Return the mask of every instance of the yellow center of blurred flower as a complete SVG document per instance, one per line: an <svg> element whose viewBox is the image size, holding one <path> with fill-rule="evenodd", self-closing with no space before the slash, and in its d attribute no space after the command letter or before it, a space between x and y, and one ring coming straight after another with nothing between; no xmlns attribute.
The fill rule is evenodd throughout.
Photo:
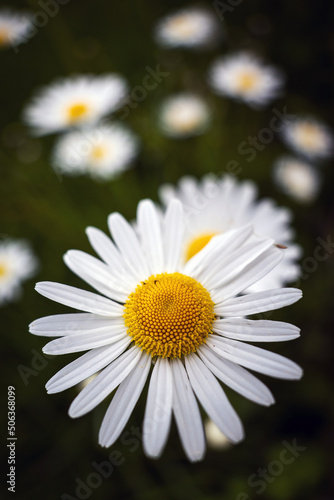
<svg viewBox="0 0 334 500"><path fill-rule="evenodd" d="M4 277L7 273L7 266L5 264L1 263L0 264L0 278Z"/></svg>
<svg viewBox="0 0 334 500"><path fill-rule="evenodd" d="M165 273L152 276L145 282L140 283L134 292L130 294L125 304L124 318L127 332L138 346L152 356L179 358L195 351L203 343L212 331L212 324L215 318L214 311L214 304L208 291L198 282L193 278L177 273Z"/></svg>
<svg viewBox="0 0 334 500"><path fill-rule="evenodd" d="M193 35L195 34L194 27L193 23L190 22L189 17L184 15L181 16L181 15L174 18L169 21L169 27L176 36L184 37L188 37Z"/></svg>
<svg viewBox="0 0 334 500"><path fill-rule="evenodd" d="M0 29L0 47L3 46L7 45L9 40L9 35L7 31L3 29Z"/></svg>
<svg viewBox="0 0 334 500"><path fill-rule="evenodd" d="M100 146L94 146L92 149L91 154L91 158L94 160L101 160L105 157L106 153L106 149L104 146L98 145Z"/></svg>
<svg viewBox="0 0 334 500"><path fill-rule="evenodd" d="M179 112L175 112L173 116L169 117L169 126L181 132L186 132L191 131L196 128L199 124L199 118L196 113L186 112L180 110Z"/></svg>
<svg viewBox="0 0 334 500"><path fill-rule="evenodd" d="M306 123L299 126L299 135L297 129L297 138L300 142L302 144L306 146L306 147L313 148L317 146L321 141L321 135L318 128L314 125L310 123Z"/></svg>
<svg viewBox="0 0 334 500"><path fill-rule="evenodd" d="M249 73L241 73L239 76L237 84L240 91L247 91L252 90L255 86L257 81L257 77L255 74Z"/></svg>
<svg viewBox="0 0 334 500"><path fill-rule="evenodd" d="M199 252L208 244L212 237L217 235L219 233L205 233L192 239L188 245L186 251L186 260L189 260L195 255Z"/></svg>
<svg viewBox="0 0 334 500"><path fill-rule="evenodd" d="M70 123L74 123L77 121L79 121L87 114L88 110L88 106L84 103L78 103L70 106L67 111L68 117L68 119Z"/></svg>

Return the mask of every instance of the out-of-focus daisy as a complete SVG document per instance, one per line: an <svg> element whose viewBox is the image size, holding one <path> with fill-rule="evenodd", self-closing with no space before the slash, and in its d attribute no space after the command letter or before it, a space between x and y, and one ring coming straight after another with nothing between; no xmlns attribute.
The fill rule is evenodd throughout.
<svg viewBox="0 0 334 500"><path fill-rule="evenodd" d="M161 454L168 436L173 412L184 449L189 459L195 461L202 459L205 452L204 431L196 397L210 417L231 442L239 442L243 436L243 426L216 378L253 401L266 406L275 402L267 387L243 367L271 376L286 379L299 379L302 374L300 367L286 358L242 341L282 341L299 337L299 329L290 324L264 320L247 320L245 316L279 308L293 303L301 297L300 290L284 288L239 297L241 292L272 269L281 259L282 251L275 246L273 240L254 237L249 225L214 238L205 249L184 265L180 261L184 227L182 204L173 199L162 219L155 205L148 199L138 205L136 231L119 213L110 214L108 222L113 241L97 228L87 228L87 235L100 260L81 251L71 250L65 256L65 261L71 270L93 287L99 294L56 283L44 282L36 285L37 291L48 298L83 312L41 318L30 324L30 331L37 335L58 336L44 347L44 352L52 355L89 351L59 371L47 384L48 393L60 392L75 385L96 372L101 371L90 384L81 391L70 406L69 413L72 417L82 416L94 408L117 388L100 428L99 441L102 446L111 446L121 434L146 383L150 377L143 427L143 445L147 456L157 457Z"/></svg>
<svg viewBox="0 0 334 500"><path fill-rule="evenodd" d="M243 101L250 105L257 106L265 105L280 93L284 80L282 72L273 66L265 65L254 55L242 52L219 59L212 65L209 74L209 81L212 87L217 94L223 95Z"/></svg>
<svg viewBox="0 0 334 500"><path fill-rule="evenodd" d="M208 447L218 450L229 448L232 444L221 431L211 419L207 419L204 425L205 431Z"/></svg>
<svg viewBox="0 0 334 500"><path fill-rule="evenodd" d="M271 199L256 200L257 190L255 185L250 181L237 182L233 177L227 176L219 178L211 174L199 181L189 176L182 177L176 187L166 183L160 189L160 198L166 206L172 198L181 200L187 215L187 221L183 247L183 262L187 261L206 246L213 236L224 233L230 229L239 228L247 224L252 224L256 235L272 238L276 244L287 246L282 262L260 280L253 284L252 289L257 291L281 286L296 279L300 271L296 261L300 254L300 249L297 245L292 243L293 233L290 223L292 216L291 212L286 208L277 207Z"/></svg>
<svg viewBox="0 0 334 500"><path fill-rule="evenodd" d="M180 47L193 49L209 47L213 45L219 40L221 33L221 26L215 14L204 8L193 7L180 10L165 17L159 21L155 29L154 35L158 44L166 48Z"/></svg>
<svg viewBox="0 0 334 500"><path fill-rule="evenodd" d="M0 241L0 306L19 297L22 291L22 282L30 278L37 271L37 260L29 246L25 241L8 239Z"/></svg>
<svg viewBox="0 0 334 500"><path fill-rule="evenodd" d="M29 33L32 27L32 20L30 15L25 13L21 13L15 12L11 10L6 9L4 10L0 10L0 49L10 46L14 47L25 41L29 37Z"/></svg>
<svg viewBox="0 0 334 500"><path fill-rule="evenodd" d="M41 135L55 132L75 126L79 126L95 124L102 117L114 111L122 105L127 89L127 84L123 78L113 73L100 76L79 76L58 80L49 86L42 89L37 93L32 101L25 109L24 116L26 123L32 127L36 135Z"/></svg>
<svg viewBox="0 0 334 500"><path fill-rule="evenodd" d="M127 168L136 155L138 150L138 141L134 134L125 127L119 125L106 123L95 128L71 132L61 137L56 144L53 159L53 167L63 173L71 175L76 175L86 173L97 179L111 179Z"/></svg>
<svg viewBox="0 0 334 500"><path fill-rule="evenodd" d="M317 197L320 187L320 177L318 171L310 164L302 160L291 157L284 157L277 160L274 165L273 168L274 179L281 190L298 201L304 203L312 202Z"/></svg>
<svg viewBox="0 0 334 500"><path fill-rule="evenodd" d="M210 111L208 106L204 100L197 96L192 94L182 93L170 97L165 100L161 106L159 118L161 128L166 135L176 138L184 138L202 133L207 127L210 120Z"/></svg>
<svg viewBox="0 0 334 500"><path fill-rule="evenodd" d="M331 156L334 150L333 147L334 142L332 133L327 126L311 117L304 118L297 118L286 124L282 131L282 138L286 144L299 154L313 160L325 158Z"/></svg>

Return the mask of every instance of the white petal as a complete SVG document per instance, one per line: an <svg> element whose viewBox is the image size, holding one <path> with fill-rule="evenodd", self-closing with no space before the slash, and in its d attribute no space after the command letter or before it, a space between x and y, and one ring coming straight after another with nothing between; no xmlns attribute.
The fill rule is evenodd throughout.
<svg viewBox="0 0 334 500"><path fill-rule="evenodd" d="M237 364L233 363L227 359L223 359L204 344L198 349L198 354L209 369L225 384L248 399L264 406L268 406L274 403L274 397L270 391L259 379Z"/></svg>
<svg viewBox="0 0 334 500"><path fill-rule="evenodd" d="M216 266L212 266L207 276L203 275L202 282L205 287L209 289L215 289L222 286L231 280L241 272L249 264L264 253L270 247L272 247L272 254L276 255L276 252L281 257L281 251L273 246L273 240L267 239L259 239L261 238L248 242L238 249L228 258L222 262L221 258L217 259Z"/></svg>
<svg viewBox="0 0 334 500"><path fill-rule="evenodd" d="M72 403L69 409L69 415L74 418L84 415L94 408L104 399L120 384L136 365L141 355L141 351L135 346L134 346L120 356L99 374L89 385L85 387Z"/></svg>
<svg viewBox="0 0 334 500"><path fill-rule="evenodd" d="M302 375L302 370L296 363L282 356L260 348L240 342L220 337L216 335L211 335L207 340L207 345L215 352L219 355L231 361L263 374L282 379L300 379Z"/></svg>
<svg viewBox="0 0 334 500"><path fill-rule="evenodd" d="M278 289L268 290L251 294L244 296L232 298L217 304L216 305L214 310L216 315L221 316L242 316L249 315L276 309L292 304L297 301L302 297L302 293L300 290L293 288L280 288Z"/></svg>
<svg viewBox="0 0 334 500"><path fill-rule="evenodd" d="M189 460L193 462L201 460L204 455L206 446L205 443L205 437L201 417L198 406L185 369L179 359L175 359L171 361L171 366L173 377L173 409L180 438L185 452Z"/></svg>
<svg viewBox="0 0 334 500"><path fill-rule="evenodd" d="M237 295L242 292L265 276L280 263L283 257L283 252L273 246L260 255L244 268L240 271L239 275L236 275L218 291L215 290L213 299L216 303Z"/></svg>
<svg viewBox="0 0 334 500"><path fill-rule="evenodd" d="M117 246L121 252L124 259L139 282L145 279L149 276L149 270L137 237L131 225L118 213L114 213L108 216L108 225L113 238Z"/></svg>
<svg viewBox="0 0 334 500"><path fill-rule="evenodd" d="M161 229L161 223L158 216L156 208L151 200L143 200L138 204L137 216L138 232L139 232L143 248L151 274L157 274L162 272L164 263L163 260L163 253Z"/></svg>
<svg viewBox="0 0 334 500"><path fill-rule="evenodd" d="M32 322L29 326L30 333L43 336L58 336L71 335L88 331L93 333L111 325L119 325L120 329L125 328L124 320L122 317L114 318L108 318L89 313L75 313L71 314L61 314L43 317Z"/></svg>
<svg viewBox="0 0 334 500"><path fill-rule="evenodd" d="M110 268L105 264L94 257L89 255L84 252L76 250L69 250L64 256L64 260L69 269L82 279L84 280L99 292L114 300L121 302L125 302L128 296L131 292L131 288L125 288L123 284L124 280L118 268L118 274L112 274ZM125 270L123 275L126 276Z"/></svg>
<svg viewBox="0 0 334 500"><path fill-rule="evenodd" d="M174 200L169 203L166 211L164 223L165 227L163 243L164 243L165 257L165 266L166 272L174 272L178 270L182 251L182 241L184 234L184 222L182 205L178 200Z"/></svg>
<svg viewBox="0 0 334 500"><path fill-rule="evenodd" d="M117 317L123 315L123 306L117 303L93 293L63 284L48 282L41 282L36 284L35 289L42 295L50 299L70 307L80 310L104 316Z"/></svg>
<svg viewBox="0 0 334 500"><path fill-rule="evenodd" d="M140 357L131 373L123 380L116 392L109 406L102 423L99 434L99 442L102 446L109 447L116 441L122 432L136 404L145 384L151 364L151 357L142 352Z"/></svg>
<svg viewBox="0 0 334 500"><path fill-rule="evenodd" d="M103 261L107 264L113 269L118 269L119 267L123 267L124 263L122 259L121 255L114 244L111 240L105 233L98 229L94 227L86 227L86 233L90 243L93 248Z"/></svg>
<svg viewBox="0 0 334 500"><path fill-rule="evenodd" d="M57 355L78 352L109 345L122 339L126 336L126 329L122 329L119 325L113 325L96 331L92 334L90 331L82 333L78 333L68 336L66 336L53 340L44 346L43 350L44 354Z"/></svg>
<svg viewBox="0 0 334 500"><path fill-rule="evenodd" d="M228 400L222 388L217 380L211 372L196 354L190 354L185 357L185 365L191 384L196 395L208 415L211 419L226 436L230 440L234 442L240 441L244 435L242 424L237 414Z"/></svg>
<svg viewBox="0 0 334 500"><path fill-rule="evenodd" d="M259 342L268 342L292 340L300 336L300 329L293 325L288 323L275 321L263 320L252 320L236 318L214 320L213 328L214 332L225 337L237 340Z"/></svg>
<svg viewBox="0 0 334 500"><path fill-rule="evenodd" d="M143 425L143 445L146 456L157 458L161 455L167 439L171 423L172 409L172 387L173 382L169 359L158 358L152 373L149 387Z"/></svg>
<svg viewBox="0 0 334 500"><path fill-rule="evenodd" d="M250 224L236 229L230 230L225 233L213 237L206 246L186 263L184 269L184 273L195 278L199 276L202 271L209 272L211 266L215 266L221 262L230 254L234 252L236 248L239 248L250 237L253 232L253 228Z"/></svg>
<svg viewBox="0 0 334 500"><path fill-rule="evenodd" d="M84 354L77 359L67 365L53 376L46 385L47 393L55 393L60 392L69 388L84 380L102 369L123 353L130 343L132 339L128 336L112 345L107 347L101 347L90 351Z"/></svg>

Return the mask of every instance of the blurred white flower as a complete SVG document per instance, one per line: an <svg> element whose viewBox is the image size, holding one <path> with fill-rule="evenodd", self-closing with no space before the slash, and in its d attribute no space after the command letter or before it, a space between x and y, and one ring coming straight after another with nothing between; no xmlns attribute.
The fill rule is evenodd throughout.
<svg viewBox="0 0 334 500"><path fill-rule="evenodd" d="M114 111L122 105L127 89L127 84L123 78L113 73L100 76L78 76L59 80L37 92L34 98L24 111L24 119L27 124L32 127L36 136L60 131L75 126L92 125L97 123L100 118Z"/></svg>
<svg viewBox="0 0 334 500"><path fill-rule="evenodd" d="M272 199L256 200L257 190L255 184L250 181L237 182L233 177L227 176L220 178L212 174L203 177L201 181L189 176L182 177L176 186L168 184L162 185L160 189L160 198L165 206L170 200L175 198L181 201L187 215L187 222L183 242L183 261L186 262L203 249L215 235L224 233L229 230L239 228L247 224L253 224L254 232L257 236L272 238L276 244L289 247L284 250L284 258L274 269L251 287L251 291L258 291L278 287L293 281L299 276L300 270L296 261L300 256L301 251L299 246L293 243L294 232L290 223L293 214L286 208L277 207Z"/></svg>
<svg viewBox="0 0 334 500"><path fill-rule="evenodd" d="M274 176L275 181L282 191L298 201L304 203L312 202L317 197L320 187L320 177L318 171L313 166L302 160L291 157L283 157L276 161L273 168Z"/></svg>
<svg viewBox="0 0 334 500"><path fill-rule="evenodd" d="M0 10L0 48L5 48L9 46L15 47L26 40L29 36L29 32L33 26L31 17L29 14L16 12L8 9Z"/></svg>
<svg viewBox="0 0 334 500"><path fill-rule="evenodd" d="M205 431L208 447L219 450L221 449L228 448L232 445L231 441L228 439L211 419L207 419L204 425Z"/></svg>
<svg viewBox="0 0 334 500"><path fill-rule="evenodd" d="M14 300L19 297L22 291L21 286L22 282L30 278L37 271L37 260L29 246L25 241L8 239L0 241L0 303L1 305Z"/></svg>
<svg viewBox="0 0 334 500"><path fill-rule="evenodd" d="M207 127L211 117L209 107L203 99L195 95L188 93L180 93L166 99L161 106L159 118L161 130L168 136L176 138L184 138L202 133Z"/></svg>
<svg viewBox="0 0 334 500"><path fill-rule="evenodd" d="M333 135L327 126L311 117L307 117L303 118L299 118L287 123L282 131L282 138L286 144L296 152L306 157L311 160L314 160L328 157L332 155L334 150L333 146L334 144Z"/></svg>
<svg viewBox="0 0 334 500"><path fill-rule="evenodd" d="M93 178L106 179L111 179L126 169L135 157L138 151L138 141L135 135L125 127L120 125L103 123L105 124L96 127L79 131L73 131L61 137L56 144L53 156L53 165L55 169L63 173L71 175L90 174Z"/></svg>
<svg viewBox="0 0 334 500"><path fill-rule="evenodd" d="M281 71L274 67L269 65L265 65L254 55L244 52L240 52L217 60L212 66L209 73L209 81L212 87L217 94L223 95L243 101L252 106L259 106L266 105L268 102L277 97L281 90L285 79Z"/></svg>
<svg viewBox="0 0 334 500"><path fill-rule="evenodd" d="M221 32L221 24L214 13L204 8L194 7L180 10L165 17L159 21L155 29L155 38L158 44L164 47L168 47L198 48L209 47L215 44L219 40Z"/></svg>

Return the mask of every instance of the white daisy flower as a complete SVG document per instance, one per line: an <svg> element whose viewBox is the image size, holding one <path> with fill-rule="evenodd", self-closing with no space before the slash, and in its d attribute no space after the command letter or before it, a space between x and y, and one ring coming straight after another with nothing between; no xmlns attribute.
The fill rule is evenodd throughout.
<svg viewBox="0 0 334 500"><path fill-rule="evenodd" d="M0 48L5 48L9 46L13 46L14 47L25 41L29 37L29 33L33 25L31 16L25 13L21 13L15 12L11 10L6 9L0 11Z"/></svg>
<svg viewBox="0 0 334 500"><path fill-rule="evenodd" d="M219 59L213 64L209 73L209 80L210 84L216 93L222 95L243 101L252 106L261 106L266 104L278 96L285 80L282 72L273 66L265 65L254 55L242 52Z"/></svg>
<svg viewBox="0 0 334 500"><path fill-rule="evenodd" d="M311 117L307 117L305 118L298 118L286 124L282 131L282 138L286 144L296 152L308 158L313 160L325 158L331 156L333 153L333 135L327 126Z"/></svg>
<svg viewBox="0 0 334 500"><path fill-rule="evenodd" d="M195 95L187 93L180 93L166 99L161 106L159 118L162 131L168 136L175 138L185 138L202 133L207 127L211 118L209 108L205 101L199 97Z"/></svg>
<svg viewBox="0 0 334 500"><path fill-rule="evenodd" d="M299 276L300 270L296 262L301 253L299 247L292 243L293 233L290 223L292 215L288 209L279 207L270 199L256 200L257 190L255 185L250 181L237 182L232 176L226 176L219 178L211 173L198 182L194 177L186 176L181 178L177 186L166 184L160 187L160 198L165 206L171 199L175 198L181 201L187 215L186 231L184 237L182 257L184 263L205 247L213 236L224 233L229 230L239 228L247 224L253 224L255 235L271 238L279 245L287 246L282 262L260 280L253 284L251 291L257 291L279 287L287 283L292 282Z"/></svg>
<svg viewBox="0 0 334 500"><path fill-rule="evenodd" d="M276 161L273 167L273 173L275 181L282 191L298 201L302 203L309 203L315 200L318 194L320 187L320 177L318 171L313 166L302 160L291 157L283 157Z"/></svg>
<svg viewBox="0 0 334 500"><path fill-rule="evenodd" d="M99 126L81 131L73 131L61 137L56 144L53 157L53 165L55 169L65 174L74 175L82 174L86 173L97 179L107 180L115 177L127 168L138 152L138 141L134 134L124 126L105 123Z"/></svg>
<svg viewBox="0 0 334 500"><path fill-rule="evenodd" d="M72 418L82 416L94 408L117 388L100 428L99 441L102 446L111 446L121 434L146 383L150 379L143 425L143 447L149 457L160 457L168 436L173 413L184 449L191 462L202 459L205 452L204 430L196 397L210 417L231 442L239 442L243 437L242 425L217 379L253 401L266 406L275 402L267 387L244 368L282 379L299 379L302 374L301 368L289 359L243 342L282 341L299 337L299 329L292 325L274 321L245 319L246 316L279 308L296 302L302 295L298 289L277 289L239 297L241 292L272 269L281 260L282 252L270 239L252 238L252 228L248 226L218 236L200 253L184 265L180 263L184 226L183 206L177 201L171 201L162 220L153 202L144 199L138 206L137 231L118 213L110 214L108 222L113 241L97 228L87 228L88 239L102 261L78 250L71 250L64 257L69 268L94 288L99 294L56 283L44 282L36 285L37 291L50 299L84 312L51 316L38 319L30 325L31 333L59 337L46 345L42 351L53 355L88 351L58 372L47 384L48 393L55 393L68 389L100 370L93 381L79 393L70 406L69 414Z"/></svg>
<svg viewBox="0 0 334 500"><path fill-rule="evenodd" d="M26 108L24 112L24 118L27 124L33 128L36 135L41 135L60 131L74 126L93 125L97 123L100 118L114 111L122 105L127 89L127 84L123 78L113 73L100 76L80 76L61 79L44 88L37 93L32 101Z"/></svg>
<svg viewBox="0 0 334 500"><path fill-rule="evenodd" d="M18 298L22 292L21 283L29 278L37 271L37 260L29 246L25 241L17 240L16 241L7 239L0 242L0 304L4 304Z"/></svg>
<svg viewBox="0 0 334 500"><path fill-rule="evenodd" d="M157 43L163 47L172 48L177 47L181 47L190 49L205 48L215 45L219 39L221 34L221 26L214 14L205 8L193 7L180 10L165 17L159 21L155 29L154 35Z"/></svg>

